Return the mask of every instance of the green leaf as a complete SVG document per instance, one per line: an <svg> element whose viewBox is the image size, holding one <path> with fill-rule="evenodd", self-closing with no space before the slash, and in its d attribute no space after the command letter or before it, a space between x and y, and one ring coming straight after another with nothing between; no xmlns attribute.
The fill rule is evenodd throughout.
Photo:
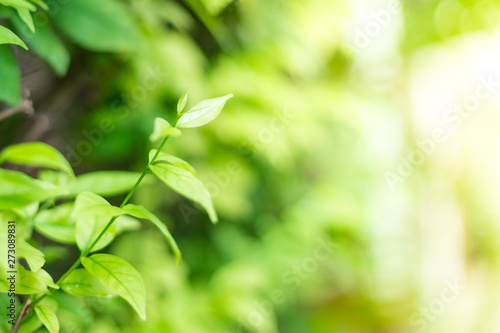
<svg viewBox="0 0 500 333"><path fill-rule="evenodd" d="M48 6L44 1L40 0L32 0L30 1L36 4L46 11L50 9L49 8Z"/></svg>
<svg viewBox="0 0 500 333"><path fill-rule="evenodd" d="M63 155L56 149L51 146L41 142L30 142L10 146L4 149L0 155L0 164L7 162L38 167L44 167L64 171L70 175L75 176L69 163Z"/></svg>
<svg viewBox="0 0 500 333"><path fill-rule="evenodd" d="M103 196L112 196L122 194L129 191L137 181L141 174L140 173L123 171L98 171L96 172L88 173L76 177L75 181L67 188L72 196L85 191L90 191Z"/></svg>
<svg viewBox="0 0 500 333"><path fill-rule="evenodd" d="M106 200L99 196L90 192L83 192L76 197L75 206L71 215L76 221L76 241L78 246L82 253L88 251L96 251L105 247L113 240L116 233L115 226L111 225L106 231L95 246L91 249L88 248L100 234L113 216L121 215L122 211L120 208L111 206Z"/></svg>
<svg viewBox="0 0 500 333"><path fill-rule="evenodd" d="M12 106L15 106L19 104L21 100L20 80L21 74L17 62L8 45L0 45L0 79L1 85L0 94L0 100ZM4 39L5 35L3 33L5 28L0 25L0 44L8 43L12 43L20 45L19 43L15 43L11 40ZM21 43L26 46L14 35Z"/></svg>
<svg viewBox="0 0 500 333"><path fill-rule="evenodd" d="M42 269L38 270L40 271L34 272L35 275L38 279L40 281L47 285L48 287L56 289L59 289L59 286L55 284L52 278L49 273Z"/></svg>
<svg viewBox="0 0 500 333"><path fill-rule="evenodd" d="M146 318L146 293L144 281L140 275L129 263L118 257L107 254L95 254L91 256L82 258L82 264L89 272L99 278L103 283L107 287L112 291L126 300L131 304L143 320Z"/></svg>
<svg viewBox="0 0 500 333"><path fill-rule="evenodd" d="M75 237L75 219L70 216L74 206L73 203L64 203L54 208L40 211L34 218L33 223L35 230L50 239L59 242L69 244L73 244L76 242Z"/></svg>
<svg viewBox="0 0 500 333"><path fill-rule="evenodd" d="M73 0L66 3L62 6L57 7L58 11L54 18L54 23L76 43L89 50L96 51L109 51L113 52L130 51L140 48L141 44L141 37L139 34L140 29L137 25L131 11L121 2L116 0L108 0L104 1L96 0Z"/></svg>
<svg viewBox="0 0 500 333"><path fill-rule="evenodd" d="M123 209L129 214L138 218L146 219L150 221L162 232L173 251L178 264L181 260L181 254L177 244L164 223L152 213L148 211L145 207L139 205L127 204Z"/></svg>
<svg viewBox="0 0 500 333"><path fill-rule="evenodd" d="M97 194L90 192L86 191L80 193L75 200L75 205L72 214L75 217L85 216L104 215L108 217L118 216L123 214L122 210L118 207L113 206L103 198Z"/></svg>
<svg viewBox="0 0 500 333"><path fill-rule="evenodd" d="M35 311L37 315L40 320L45 326L49 331L51 333L58 333L59 331L59 323L56 314L48 307L40 304L35 306Z"/></svg>
<svg viewBox="0 0 500 333"><path fill-rule="evenodd" d="M66 74L69 67L70 59L70 54L62 41L54 32L50 25L46 24L39 24L35 23L35 33L28 30L21 20L14 16L13 18L13 22L19 34L26 40L32 51L33 51L48 63L53 69L57 75L62 76Z"/></svg>
<svg viewBox="0 0 500 333"><path fill-rule="evenodd" d="M18 333L30 333L37 332L43 324L42 323L35 314L32 313L23 319L22 325L20 327L18 331Z"/></svg>
<svg viewBox="0 0 500 333"><path fill-rule="evenodd" d="M153 164L169 164L186 170L193 174L196 178L197 176L196 172L194 169L189 163L175 156L166 153L160 152L157 158ZM152 149L149 154L149 160L151 161L152 159L155 155L157 151L156 149Z"/></svg>
<svg viewBox="0 0 500 333"><path fill-rule="evenodd" d="M45 293L47 290L47 284L41 281L38 276L34 272L27 270L21 265L17 265L17 273L18 271L16 282L16 294L26 294Z"/></svg>
<svg viewBox="0 0 500 333"><path fill-rule="evenodd" d="M212 222L217 224L217 217L213 203L209 192L200 180L194 176L191 172L173 165L165 164L155 164L150 166L150 170L162 181L173 190L190 199L200 204L207 212Z"/></svg>
<svg viewBox="0 0 500 333"><path fill-rule="evenodd" d="M177 127L190 128L194 127L198 127L206 124L215 119L220 113L227 100L234 96L231 94L225 96L216 98L208 99L201 102L186 112L182 114L177 123Z"/></svg>
<svg viewBox="0 0 500 333"><path fill-rule="evenodd" d="M67 193L67 191L49 183L34 179L20 172L0 169L0 209L23 207L28 205L34 202L41 201L59 196Z"/></svg>
<svg viewBox="0 0 500 333"><path fill-rule="evenodd" d="M202 2L208 13L213 16L219 15L227 6L231 4L234 0L202 0Z"/></svg>
<svg viewBox="0 0 500 333"><path fill-rule="evenodd" d="M153 132L150 136L150 141L154 141L153 142L166 137L169 136L175 137L180 135L181 131L178 129L171 126L165 119L158 117L156 117L154 123L154 128Z"/></svg>
<svg viewBox="0 0 500 333"><path fill-rule="evenodd" d="M30 10L30 11L34 11L36 10L36 6L26 0L0 0L0 4L4 4L3 5L12 7L16 9L19 8L26 8Z"/></svg>
<svg viewBox="0 0 500 333"><path fill-rule="evenodd" d="M188 86L188 88L182 97L178 100L177 109L177 114L180 115L185 108L187 101L188 97L188 93L190 88Z"/></svg>
<svg viewBox="0 0 500 333"><path fill-rule="evenodd" d="M18 257L23 258L26 260L31 270L32 271L36 272L41 269L41 267L45 264L44 253L32 246L22 239L17 239L17 253Z"/></svg>
<svg viewBox="0 0 500 333"><path fill-rule="evenodd" d="M103 283L100 279L95 276L91 274L85 269L75 269L61 284L61 289L70 294L81 296L108 296L113 294Z"/></svg>
<svg viewBox="0 0 500 333"><path fill-rule="evenodd" d="M31 32L35 32L35 28L33 20L29 9L25 8L17 8L17 11L20 18L26 25L30 30Z"/></svg>
<svg viewBox="0 0 500 333"><path fill-rule="evenodd" d="M15 44L20 46L27 50L28 50L27 46L26 45L15 33L8 29L3 26L0 25L0 44Z"/></svg>
<svg viewBox="0 0 500 333"><path fill-rule="evenodd" d="M102 232L110 220L110 217L105 216L88 215L77 218L76 229L76 240L78 247L82 253L87 252L94 252L106 247L112 242L116 234L116 230L114 225L112 225L107 229L99 240L92 249L88 249L93 242Z"/></svg>

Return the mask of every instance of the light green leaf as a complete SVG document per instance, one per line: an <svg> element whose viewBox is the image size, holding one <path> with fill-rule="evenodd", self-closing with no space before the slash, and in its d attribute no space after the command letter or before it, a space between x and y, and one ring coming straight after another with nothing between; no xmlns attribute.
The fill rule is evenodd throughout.
<svg viewBox="0 0 500 333"><path fill-rule="evenodd" d="M9 46L5 45L0 45L0 81L2 84L0 91L0 100L12 106L15 106L19 104L21 100L20 81L21 74L16 60ZM11 43L21 45L27 49L22 41L9 30L0 25L0 44ZM15 39L10 38L6 38L5 30L14 35ZM16 42L17 39L20 42Z"/></svg>
<svg viewBox="0 0 500 333"><path fill-rule="evenodd" d="M77 196L75 200L75 205L72 214L72 216L77 218L81 216L85 216L104 215L109 217L118 216L123 214L122 210L118 207L114 207L102 197L92 192L84 191Z"/></svg>
<svg viewBox="0 0 500 333"><path fill-rule="evenodd" d="M130 9L125 6L124 3L116 0L108 0L104 1L96 0L72 0L57 8L58 12L53 18L56 25L64 32L76 43L89 50L96 51L109 51L113 52L132 51L141 47L141 41L140 30Z"/></svg>
<svg viewBox="0 0 500 333"><path fill-rule="evenodd" d="M110 220L110 217L105 216L88 215L77 218L76 229L76 241L78 246L82 253L87 251L92 252L97 251L109 245L116 235L116 229L114 224L109 227L93 248L89 250L90 246L93 242L102 232Z"/></svg>
<svg viewBox="0 0 500 333"><path fill-rule="evenodd" d="M127 214L124 210L118 207L111 206L105 199L91 192L82 192L77 197L75 201L75 206L71 215L76 219L76 242L82 253L88 251L96 251L105 247L113 240L116 234L116 228L120 221L115 221L106 231L93 248L89 250L91 244L99 236L111 219L113 217Z"/></svg>
<svg viewBox="0 0 500 333"><path fill-rule="evenodd" d="M53 30L49 24L41 24L35 23L35 31L33 32L29 31L25 24L21 20L14 16L13 18L13 22L18 32L27 42L31 49L51 66L57 75L61 76L65 75L68 69L70 61L70 55L65 45Z"/></svg>
<svg viewBox="0 0 500 333"><path fill-rule="evenodd" d="M122 297L130 303L138 313L143 320L146 318L146 293L144 281L140 275L131 265L121 258L107 254L95 254L91 256L82 258L82 264L89 272L99 278L105 286L118 295Z"/></svg>
<svg viewBox="0 0 500 333"><path fill-rule="evenodd" d="M138 218L146 219L152 222L164 235L173 251L175 256L178 263L181 261L181 254L177 244L164 223L152 213L148 211L145 207L139 205L127 204L123 209L129 214Z"/></svg>
<svg viewBox="0 0 500 333"><path fill-rule="evenodd" d="M47 285L48 287L56 289L59 289L59 286L55 284L52 278L49 273L42 269L38 270L40 271L34 272L35 275L38 279L40 281Z"/></svg>
<svg viewBox="0 0 500 333"><path fill-rule="evenodd" d="M209 192L200 180L197 178L190 172L182 168L176 166L165 164L155 164L150 166L151 171L162 181L173 190L190 199L200 204L207 212L212 222L217 224L217 215Z"/></svg>
<svg viewBox="0 0 500 333"><path fill-rule="evenodd" d="M34 179L20 172L0 169L0 209L19 207L23 207L37 201L43 201L47 199L59 196L67 193L67 191L49 183Z"/></svg>
<svg viewBox="0 0 500 333"><path fill-rule="evenodd" d="M27 50L29 50L28 49L25 43L14 33L10 30L0 25L0 44L15 44L20 46Z"/></svg>
<svg viewBox="0 0 500 333"><path fill-rule="evenodd" d="M71 195L75 195L81 192L88 191L94 192L96 194L104 196L112 196L121 194L127 192L132 188L139 178L141 173L122 171L98 171L77 176L74 182L69 185L68 189Z"/></svg>
<svg viewBox="0 0 500 333"><path fill-rule="evenodd" d="M195 169L189 164L189 163L175 156L166 153L160 152L157 158L153 164L169 164L186 170L193 174L196 178L197 176ZM155 155L157 151L156 149L152 149L149 154L149 160L151 161L152 159Z"/></svg>
<svg viewBox="0 0 500 333"><path fill-rule="evenodd" d="M177 127L189 128L202 126L215 119L220 113L227 100L234 96L231 94L225 96L216 98L208 99L201 102L186 112L182 114L177 123Z"/></svg>
<svg viewBox="0 0 500 333"><path fill-rule="evenodd" d="M91 274L85 269L76 269L63 281L61 285L61 289L70 294L81 296L108 296L113 294L103 283L100 279L95 276Z"/></svg>
<svg viewBox="0 0 500 333"><path fill-rule="evenodd" d="M202 0L202 2L208 13L213 16L219 15L227 6L231 4L234 0Z"/></svg>
<svg viewBox="0 0 500 333"><path fill-rule="evenodd" d="M38 167L44 167L64 171L70 175L75 176L69 163L63 155L56 149L51 146L41 142L31 142L19 144L9 146L2 151L0 155L0 164L7 162Z"/></svg>
<svg viewBox="0 0 500 333"><path fill-rule="evenodd" d="M61 243L73 244L76 242L75 237L75 219L70 216L73 209L73 203L64 203L54 208L40 211L34 218L33 222L35 230L48 238Z"/></svg>
<svg viewBox="0 0 500 333"><path fill-rule="evenodd" d="M45 264L44 253L32 246L22 239L17 239L17 254L19 258L24 258L27 262L32 272L37 272Z"/></svg>
<svg viewBox="0 0 500 333"><path fill-rule="evenodd" d="M49 8L45 2L41 0L32 0L30 1L38 5L43 9L45 10L49 10Z"/></svg>
<svg viewBox="0 0 500 333"><path fill-rule="evenodd" d="M36 6L26 0L0 0L0 4L1 4L15 8L26 8L30 10L30 11L34 11L36 10Z"/></svg>
<svg viewBox="0 0 500 333"><path fill-rule="evenodd" d="M21 265L17 265L17 271L18 273L16 277L16 293L25 295L30 294L41 293L45 293L47 290L47 284L41 281L37 274L31 271L27 270Z"/></svg>
<svg viewBox="0 0 500 333"><path fill-rule="evenodd" d="M21 19L26 25L30 30L31 32L35 32L35 29L33 20L29 9L20 7L16 9Z"/></svg>
<svg viewBox="0 0 500 333"><path fill-rule="evenodd" d="M154 123L154 128L153 132L150 136L150 141L154 141L153 142L166 137L169 136L175 137L180 135L181 131L178 129L171 126L165 119L158 117L156 117Z"/></svg>
<svg viewBox="0 0 500 333"><path fill-rule="evenodd" d="M37 315L40 320L45 326L49 331L51 333L58 333L59 331L59 323L56 315L49 307L39 304L35 306L35 311Z"/></svg>
<svg viewBox="0 0 500 333"><path fill-rule="evenodd" d="M18 331L18 333L29 333L38 332L38 331L43 324L42 323L38 318L37 315L32 312L32 313L23 319L23 322Z"/></svg>
<svg viewBox="0 0 500 333"><path fill-rule="evenodd" d="M180 115L185 108L187 101L188 97L188 93L190 88L188 86L188 88L182 97L178 100L177 109L177 114Z"/></svg>

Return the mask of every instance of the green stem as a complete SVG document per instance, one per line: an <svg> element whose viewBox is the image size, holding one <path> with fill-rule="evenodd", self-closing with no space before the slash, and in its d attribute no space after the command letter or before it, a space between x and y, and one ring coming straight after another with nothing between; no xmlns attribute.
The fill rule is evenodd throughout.
<svg viewBox="0 0 500 333"><path fill-rule="evenodd" d="M80 264L82 259L87 256L102 237L105 233L111 226L117 218L117 216L111 218L107 224L97 237L91 244L80 256L73 264L60 278L55 284L59 286ZM157 151L144 170L141 175L125 198L121 203L120 208L123 208L128 202L148 172L150 165L152 165L159 155L164 146L168 140L169 136L167 136L162 142L157 150ZM29 307L33 307L45 298L49 294L43 294L43 295L34 300ZM174 128L177 122L176 119L174 126Z"/></svg>

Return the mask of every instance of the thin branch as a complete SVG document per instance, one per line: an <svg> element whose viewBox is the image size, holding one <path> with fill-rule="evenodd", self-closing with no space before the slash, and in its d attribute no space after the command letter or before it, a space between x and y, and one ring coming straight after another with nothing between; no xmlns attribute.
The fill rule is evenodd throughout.
<svg viewBox="0 0 500 333"><path fill-rule="evenodd" d="M31 303L31 298L29 298L21 309L19 313L18 317L14 326L11 332L12 333L17 333L18 330L24 318L29 312L29 307Z"/></svg>
<svg viewBox="0 0 500 333"><path fill-rule="evenodd" d="M15 107L8 108L0 111L0 121L19 113L23 113L29 115L33 115L34 113L33 103L29 97L29 93L27 90L24 95L23 99L19 105Z"/></svg>

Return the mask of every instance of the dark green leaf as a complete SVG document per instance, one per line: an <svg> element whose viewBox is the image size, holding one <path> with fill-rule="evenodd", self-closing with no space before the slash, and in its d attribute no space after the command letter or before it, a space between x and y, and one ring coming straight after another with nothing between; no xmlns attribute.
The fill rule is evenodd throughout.
<svg viewBox="0 0 500 333"><path fill-rule="evenodd" d="M8 45L0 45L0 80L1 84L0 95L0 100L12 106L18 105L21 101L20 80L21 74L16 60ZM23 42L9 30L1 26L0 27L0 44L11 43L21 45L27 49ZM5 31L9 31L18 41L17 43L15 39L9 38L11 39L6 38Z"/></svg>
<svg viewBox="0 0 500 333"><path fill-rule="evenodd" d="M57 6L58 12L54 17L54 21L57 26L71 38L74 42L87 49L95 51L109 51L114 52L127 51L131 51L140 47L141 43L141 38L139 34L140 29L137 25L131 12L122 2L115 0L108 0L104 1L94 0L72 0L61 6Z"/></svg>

